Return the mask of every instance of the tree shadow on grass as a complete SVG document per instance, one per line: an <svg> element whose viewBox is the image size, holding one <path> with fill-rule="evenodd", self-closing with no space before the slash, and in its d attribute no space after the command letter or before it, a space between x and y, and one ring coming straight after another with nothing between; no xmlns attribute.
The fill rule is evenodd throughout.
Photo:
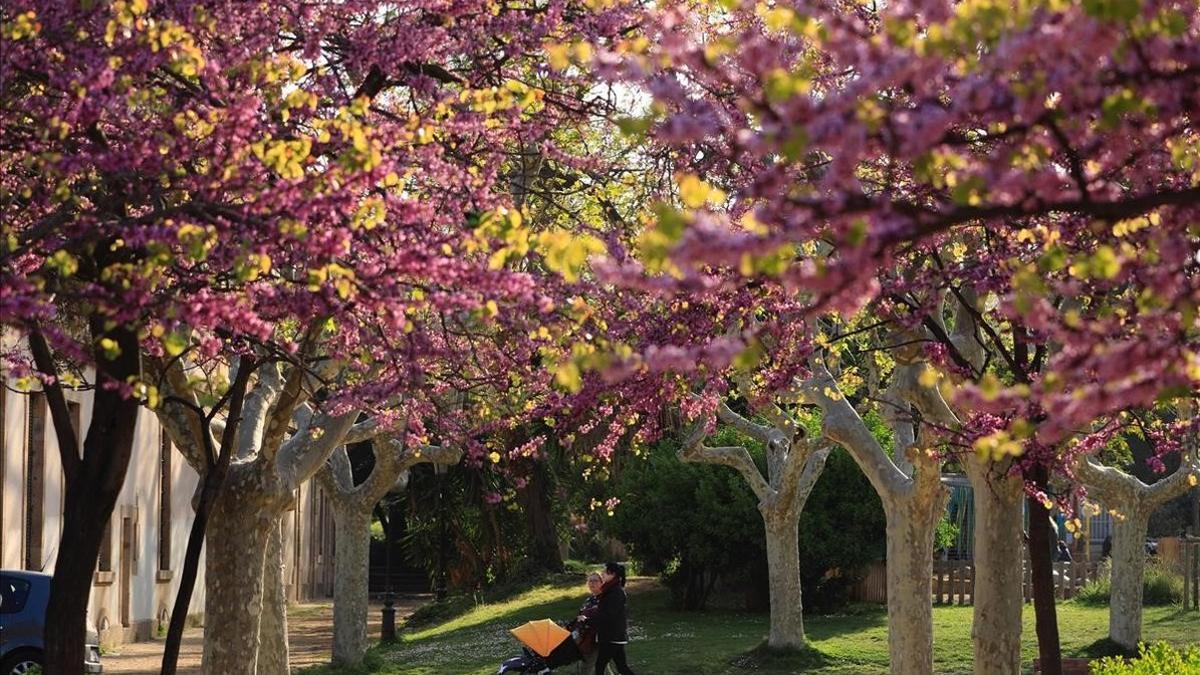
<svg viewBox="0 0 1200 675"><path fill-rule="evenodd" d="M780 649L769 647L765 641L748 651L733 658L729 663L733 668L740 670L775 672L804 672L811 670L826 668L838 664L838 660L811 646L801 649Z"/></svg>
<svg viewBox="0 0 1200 675"><path fill-rule="evenodd" d="M1094 659L1104 657L1116 656L1129 657L1137 657L1137 649L1129 649L1105 637L1082 647L1076 653L1079 655Z"/></svg>
<svg viewBox="0 0 1200 675"><path fill-rule="evenodd" d="M1150 625L1169 624L1188 619L1195 621L1200 622L1200 612L1194 609L1184 610L1181 604L1177 604L1172 606L1173 611L1153 618L1146 616L1143 617L1143 625Z"/></svg>
<svg viewBox="0 0 1200 675"><path fill-rule="evenodd" d="M810 640L825 640L842 637L875 628L887 627L887 615L886 608L875 605L851 605L841 612L835 614L815 615L805 615L805 633Z"/></svg>

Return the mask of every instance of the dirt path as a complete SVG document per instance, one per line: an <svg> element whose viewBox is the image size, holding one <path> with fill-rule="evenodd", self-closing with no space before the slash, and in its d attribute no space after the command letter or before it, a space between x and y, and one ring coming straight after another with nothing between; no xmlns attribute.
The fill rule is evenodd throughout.
<svg viewBox="0 0 1200 675"><path fill-rule="evenodd" d="M291 664L293 668L324 664L328 662L332 637L332 602L296 604L289 609L289 637ZM105 673L122 674L151 674L160 672L163 644L160 639L148 642L132 643L120 646L119 650L105 655L102 659ZM203 627L186 630L180 654L178 674L183 675L199 675L201 655L203 647ZM431 600L431 596L408 596L398 598L396 605L398 623L422 605ZM380 630L382 605L371 604L367 631L372 638L377 640Z"/></svg>

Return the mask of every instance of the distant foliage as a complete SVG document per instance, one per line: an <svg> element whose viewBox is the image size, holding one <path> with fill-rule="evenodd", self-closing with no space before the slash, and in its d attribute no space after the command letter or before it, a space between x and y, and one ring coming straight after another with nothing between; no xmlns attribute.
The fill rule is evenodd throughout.
<svg viewBox="0 0 1200 675"><path fill-rule="evenodd" d="M675 456L676 443L667 440L654 446L645 460L628 464L614 488L621 502L610 522L610 534L628 544L631 556L647 570L660 572L683 609L702 609L713 587L723 579L730 580L749 571L765 569L765 534L754 494L738 473L724 467L681 463ZM862 473L845 452L837 448L828 459L824 473L809 498L800 520L801 576L806 608L832 610L845 603L848 591L866 565L883 557L885 524L881 503ZM741 445L747 447L760 465L764 464L760 447L730 428L721 428L711 442L716 445Z"/></svg>
<svg viewBox="0 0 1200 675"><path fill-rule="evenodd" d="M644 461L631 462L618 480L615 491L621 502L609 524L611 534L627 544L631 554L645 569L659 572L680 606L685 609L703 609L714 586L721 579L745 570L748 564L765 558L763 529L753 493L737 473L720 467L682 463L675 457L676 445L670 442L662 442L653 447Z"/></svg>
<svg viewBox="0 0 1200 675"><path fill-rule="evenodd" d="M1143 604L1147 606L1163 606L1181 603L1183 599L1183 580L1182 576L1160 566L1151 564L1146 567L1143 583ZM1111 592L1111 580L1104 576L1084 586L1075 597L1076 602L1093 606L1104 606L1109 604Z"/></svg>
<svg viewBox="0 0 1200 675"><path fill-rule="evenodd" d="M800 519L801 575L805 608L819 611L831 611L845 604L851 587L857 582L866 566L883 558L885 551L885 517L880 499L851 457L840 447L830 454L824 471L808 500Z"/></svg>

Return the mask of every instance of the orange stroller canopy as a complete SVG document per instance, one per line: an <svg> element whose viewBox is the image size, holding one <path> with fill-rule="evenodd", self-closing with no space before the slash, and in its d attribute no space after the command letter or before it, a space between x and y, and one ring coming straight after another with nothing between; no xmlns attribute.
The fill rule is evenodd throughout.
<svg viewBox="0 0 1200 675"><path fill-rule="evenodd" d="M509 631L520 641L542 657L546 657L570 635L568 631L549 619L544 619L528 622Z"/></svg>

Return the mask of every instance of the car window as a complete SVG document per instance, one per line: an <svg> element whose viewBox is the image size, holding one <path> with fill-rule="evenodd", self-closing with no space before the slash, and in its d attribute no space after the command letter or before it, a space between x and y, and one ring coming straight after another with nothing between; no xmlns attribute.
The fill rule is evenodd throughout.
<svg viewBox="0 0 1200 675"><path fill-rule="evenodd" d="M10 614L17 613L23 610L30 593L31 586L29 582L14 577L0 576L0 614Z"/></svg>

